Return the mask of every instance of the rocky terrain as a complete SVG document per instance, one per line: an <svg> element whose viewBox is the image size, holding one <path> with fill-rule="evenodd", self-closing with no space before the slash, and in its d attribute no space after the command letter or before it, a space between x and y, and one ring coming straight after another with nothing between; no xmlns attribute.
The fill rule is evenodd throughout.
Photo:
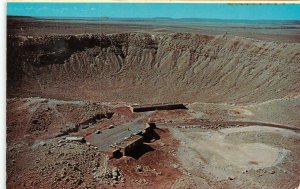
<svg viewBox="0 0 300 189"><path fill-rule="evenodd" d="M7 180L8 188L51 188L55 187L64 188L103 188L116 187L121 188L160 187L163 181L165 187L171 187L174 179L183 174L173 166L179 164L177 159L171 155L175 152L178 146L178 141L172 138L168 129L160 129L156 131L160 139L149 138L149 141L143 146L148 149L142 149L133 156L123 157L120 159L111 159L110 155L99 150L89 142L92 134L98 131L109 128L112 125L118 125L129 122L139 115L131 113L126 104L94 103L90 103L82 101L66 101L49 99L33 98L14 98L7 101L8 108L7 121L7 170L8 178ZM80 125L93 118L95 114L101 113L105 114L107 112L115 112L110 118L98 119L90 124L77 127L75 125Z"/></svg>
<svg viewBox="0 0 300 189"><path fill-rule="evenodd" d="M195 101L206 102L246 103L265 101L281 98L291 95L297 95L300 89L299 78L300 69L299 64L300 58L299 49L300 45L296 43L284 43L266 42L257 40L225 35L217 36L211 36L180 33L158 36L141 33L123 33L125 34L107 35L53 36L41 36L37 37L23 36L12 36L8 38L8 75L8 95L13 96L15 92L19 96L37 96L76 100L85 99L95 101L146 103L166 101L195 102Z"/></svg>
<svg viewBox="0 0 300 189"><path fill-rule="evenodd" d="M180 32L172 27L163 32L154 32L156 26L147 32L147 27L139 26L142 31L136 31L137 26L129 25L121 29L114 24L105 26L102 32L97 29L98 25L66 23L64 31L61 23L28 21L15 19L8 22L7 51L7 188L217 188L295 188L299 185L300 149L300 99L300 43L288 41L262 37L247 37L246 32L241 35L233 32L212 34L197 32ZM144 123L155 122L157 127L144 142L142 147L129 156L114 158L109 153L101 151L91 144L91 136L110 128L133 124L139 119ZM134 104L160 103L171 102L184 103L187 109L154 111L149 114L142 112L132 112L129 107ZM90 31L81 33L74 29L82 27ZM75 33L63 33L70 30Z"/></svg>

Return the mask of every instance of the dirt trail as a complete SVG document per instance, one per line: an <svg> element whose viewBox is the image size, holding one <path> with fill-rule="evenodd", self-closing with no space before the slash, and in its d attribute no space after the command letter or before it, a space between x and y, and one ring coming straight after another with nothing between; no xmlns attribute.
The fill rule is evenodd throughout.
<svg viewBox="0 0 300 189"><path fill-rule="evenodd" d="M200 127L205 126L205 128L214 128L233 127L238 127L255 125L271 127L285 129L291 130L295 131L300 132L300 128L293 127L284 125L275 124L271 123L255 122L234 121L192 121L190 122L186 122L178 123L180 122L172 123L157 123L157 125L164 127L164 126L173 127L177 126L178 127L186 126L187 127Z"/></svg>

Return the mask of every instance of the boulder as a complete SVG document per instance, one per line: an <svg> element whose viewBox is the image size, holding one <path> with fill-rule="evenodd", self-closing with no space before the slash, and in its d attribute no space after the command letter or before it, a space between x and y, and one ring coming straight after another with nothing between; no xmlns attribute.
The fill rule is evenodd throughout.
<svg viewBox="0 0 300 189"><path fill-rule="evenodd" d="M70 141L79 142L83 142L81 143L85 142L85 141L84 137L76 136L69 136L71 137L66 137L66 140Z"/></svg>

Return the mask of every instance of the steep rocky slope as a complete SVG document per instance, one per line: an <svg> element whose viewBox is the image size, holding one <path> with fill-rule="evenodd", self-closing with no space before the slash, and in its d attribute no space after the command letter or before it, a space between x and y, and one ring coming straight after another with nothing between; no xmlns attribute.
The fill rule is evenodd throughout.
<svg viewBox="0 0 300 189"><path fill-rule="evenodd" d="M182 33L155 35L136 33L123 33L125 34L103 35L44 36L8 36L8 96L38 96L65 99L85 99L93 101L123 101L135 103L163 102L170 101L193 102L197 101L206 102L247 103L259 102L299 94L300 90L299 76L300 72L300 43L290 43L266 42L252 39L226 35L211 36Z"/></svg>

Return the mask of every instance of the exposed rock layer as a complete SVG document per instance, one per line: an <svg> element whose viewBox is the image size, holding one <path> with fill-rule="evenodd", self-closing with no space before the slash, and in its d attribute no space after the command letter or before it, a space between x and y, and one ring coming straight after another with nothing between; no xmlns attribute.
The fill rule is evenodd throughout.
<svg viewBox="0 0 300 189"><path fill-rule="evenodd" d="M35 37L8 37L8 96L18 96L35 95L55 98L78 99L83 99L99 101L122 101L143 103L168 101L194 102L192 101L213 102L251 103L300 94L300 89L299 77L300 73L300 44L292 43L285 43L267 42L246 38L225 35L219 36L211 36L181 33L166 35L154 36L149 34L125 33L124 34L106 35L51 36Z"/></svg>

